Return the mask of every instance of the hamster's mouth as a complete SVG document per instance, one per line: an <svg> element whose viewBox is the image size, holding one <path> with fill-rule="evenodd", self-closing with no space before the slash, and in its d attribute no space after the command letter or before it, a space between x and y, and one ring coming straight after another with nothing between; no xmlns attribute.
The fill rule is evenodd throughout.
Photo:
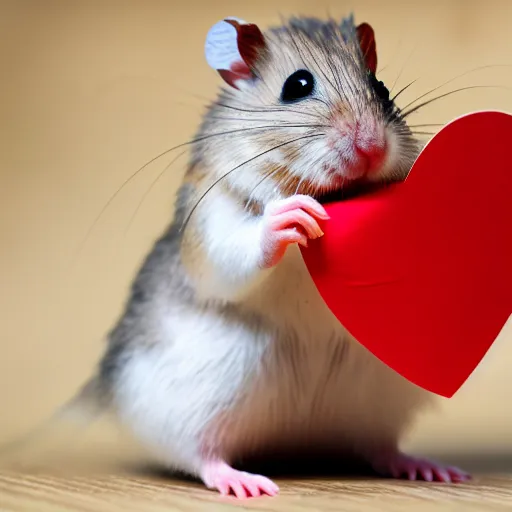
<svg viewBox="0 0 512 512"><path fill-rule="evenodd" d="M344 186L315 194L315 198L319 203L324 205L326 204L349 200L357 197L375 192L386 187L392 183L391 181L371 182L364 180L355 180L344 184Z"/></svg>
<svg viewBox="0 0 512 512"><path fill-rule="evenodd" d="M313 197L322 204L325 204L349 200L359 196L374 193L397 181L396 175L385 172L381 167L369 173L368 172L358 173L348 172L345 165L342 170L335 168L324 168L328 177L328 184L323 185Z"/></svg>

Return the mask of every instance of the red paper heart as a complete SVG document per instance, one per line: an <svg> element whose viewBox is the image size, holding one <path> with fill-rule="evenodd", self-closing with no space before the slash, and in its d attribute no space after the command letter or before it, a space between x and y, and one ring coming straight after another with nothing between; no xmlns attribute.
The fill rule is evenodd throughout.
<svg viewBox="0 0 512 512"><path fill-rule="evenodd" d="M492 344L512 312L512 162L510 157L512 141L512 115L498 112L477 112L457 119L446 126L432 139L419 156L407 180L370 195L327 205L327 210L331 218L324 226L325 236L312 242L302 253L315 284L329 308L354 337L381 360L410 381L427 390L450 398L469 377Z"/></svg>

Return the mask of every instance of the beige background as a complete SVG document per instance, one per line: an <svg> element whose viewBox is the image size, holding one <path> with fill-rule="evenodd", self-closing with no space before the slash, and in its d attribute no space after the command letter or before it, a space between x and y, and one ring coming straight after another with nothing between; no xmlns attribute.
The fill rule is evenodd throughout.
<svg viewBox="0 0 512 512"><path fill-rule="evenodd" d="M506 0L417 2L410 0L351 1L261 0L257 2L189 0L89 1L1 0L0 5L0 321L0 439L6 439L37 424L84 382L103 349L103 338L120 311L131 277L152 242L170 220L174 192L184 168L183 158L170 168L145 199L128 231L126 229L139 201L171 157L159 159L123 189L107 210L76 257L76 252L95 218L110 197L133 172L152 157L193 135L203 104L213 96L220 81L207 67L203 57L203 41L209 26L225 16L235 15L265 26L278 20L279 13L332 14L340 17L354 7L358 20L372 23L376 31L382 77L391 86L401 71L395 91L416 77L420 80L403 95L402 105L444 81L482 65L502 65L473 72L444 87L442 91L473 84L512 85L511 33L512 3ZM512 328L499 338L478 370L454 399L440 400L441 408L423 417L409 442L415 449L429 451L512 451ZM489 108L512 111L512 90L483 89L463 92L428 106L414 118L416 122L442 123L468 111Z"/></svg>

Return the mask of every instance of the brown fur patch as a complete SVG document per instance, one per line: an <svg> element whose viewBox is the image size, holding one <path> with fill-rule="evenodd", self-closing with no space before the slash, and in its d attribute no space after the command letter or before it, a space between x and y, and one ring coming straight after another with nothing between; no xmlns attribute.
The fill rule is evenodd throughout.
<svg viewBox="0 0 512 512"><path fill-rule="evenodd" d="M263 178L271 180L276 183L285 196L289 196L310 188L310 183L292 172L289 167L296 162L301 145L300 140L298 142L282 146L279 150L283 156L285 164L273 164L265 166L261 173ZM262 151L269 147L275 146L281 143L286 142L286 138L282 136L282 140L276 139L276 135L262 135L259 145Z"/></svg>
<svg viewBox="0 0 512 512"><path fill-rule="evenodd" d="M303 185L304 179L302 184L301 182L301 178L291 172L287 166L276 166L271 175L270 179L277 183L280 188L286 196L295 194L298 191L299 187Z"/></svg>

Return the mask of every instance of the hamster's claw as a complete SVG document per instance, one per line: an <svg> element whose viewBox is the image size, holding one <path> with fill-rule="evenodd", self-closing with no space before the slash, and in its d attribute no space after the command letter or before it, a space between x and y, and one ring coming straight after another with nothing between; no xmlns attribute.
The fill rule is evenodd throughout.
<svg viewBox="0 0 512 512"><path fill-rule="evenodd" d="M262 266L266 268L276 265L282 259L288 245L296 243L306 247L308 239L313 239L321 237L323 233L318 221L329 219L328 215L323 206L309 196L296 195L285 199L273 202L267 205L263 218L263 229L261 242L262 246Z"/></svg>
<svg viewBox="0 0 512 512"><path fill-rule="evenodd" d="M412 481L421 480L428 482L459 483L467 481L471 479L471 475L456 467L447 467L433 461L427 459L417 458L398 452L398 453L375 459L373 466L374 470L384 476L389 476L398 479L405 478Z"/></svg>
<svg viewBox="0 0 512 512"><path fill-rule="evenodd" d="M244 499L264 495L275 496L279 491L278 486L266 477L235 470L225 463L220 462L207 463L203 472L203 480L206 486L210 489L217 489L222 496L228 496L231 492L239 499Z"/></svg>

